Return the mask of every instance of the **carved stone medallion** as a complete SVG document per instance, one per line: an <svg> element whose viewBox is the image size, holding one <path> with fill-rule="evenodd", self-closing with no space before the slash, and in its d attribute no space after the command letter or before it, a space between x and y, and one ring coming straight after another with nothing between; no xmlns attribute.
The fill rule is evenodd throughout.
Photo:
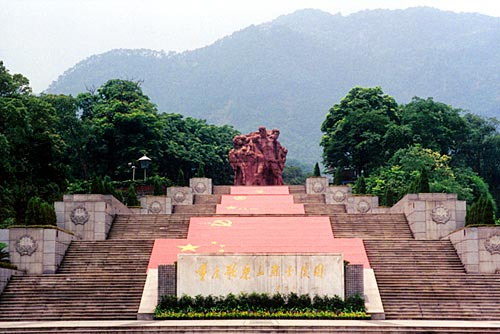
<svg viewBox="0 0 500 334"><path fill-rule="evenodd" d="M333 195L333 199L337 202L343 202L345 200L346 196L347 195L343 192L339 190L337 190Z"/></svg>
<svg viewBox="0 0 500 334"><path fill-rule="evenodd" d="M163 208L160 202L157 201L153 201L149 206L149 211L154 214L158 214L162 212Z"/></svg>
<svg viewBox="0 0 500 334"><path fill-rule="evenodd" d="M324 183L319 182L315 182L313 186L313 188L312 188L315 193L322 193L325 189L324 185L322 184Z"/></svg>
<svg viewBox="0 0 500 334"><path fill-rule="evenodd" d="M179 203L183 202L186 198L186 196L183 192L179 191L174 194L173 198L175 201L175 202Z"/></svg>
<svg viewBox="0 0 500 334"><path fill-rule="evenodd" d="M195 186L193 190L195 191L193 192L199 193L203 193L205 192L207 188L205 184L202 182L198 182Z"/></svg>
<svg viewBox="0 0 500 334"><path fill-rule="evenodd" d="M31 256L37 249L37 244L36 240L32 237L28 235L24 235L17 240L15 246L17 252L22 256L27 255L27 256Z"/></svg>
<svg viewBox="0 0 500 334"><path fill-rule="evenodd" d="M432 209L431 216L433 221L440 224L444 224L448 222L451 218L451 214L449 209L441 205Z"/></svg>
<svg viewBox="0 0 500 334"><path fill-rule="evenodd" d="M485 247L488 252L493 255L494 254L500 254L500 234L494 234L496 235L492 235L489 239L485 241Z"/></svg>
<svg viewBox="0 0 500 334"><path fill-rule="evenodd" d="M371 206L367 201L363 200L362 200L357 204L357 208L358 212L362 213L366 213L370 210Z"/></svg>
<svg viewBox="0 0 500 334"><path fill-rule="evenodd" d="M87 210L84 206L78 206L72 210L70 214L70 218L72 222L76 225L83 225L88 222L90 216Z"/></svg>

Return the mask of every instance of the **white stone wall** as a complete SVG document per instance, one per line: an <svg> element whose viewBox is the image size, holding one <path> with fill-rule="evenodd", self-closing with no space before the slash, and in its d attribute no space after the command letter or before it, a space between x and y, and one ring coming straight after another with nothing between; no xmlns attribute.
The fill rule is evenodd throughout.
<svg viewBox="0 0 500 334"><path fill-rule="evenodd" d="M328 190L329 182L327 178L325 177L311 177L306 179L306 193L309 194L326 194Z"/></svg>
<svg viewBox="0 0 500 334"><path fill-rule="evenodd" d="M0 266L0 294L2 293L11 277L15 274L18 274L19 272L15 270L6 268L1 268Z"/></svg>
<svg viewBox="0 0 500 334"><path fill-rule="evenodd" d="M407 219L414 236L418 240L439 240L456 230L464 227L465 223L466 205L465 201L459 201L456 194L432 193L421 193L417 194L408 194L404 197L390 209L390 213L404 213Z"/></svg>
<svg viewBox="0 0 500 334"><path fill-rule="evenodd" d="M352 187L350 186L340 186L337 185L333 186L329 186L325 195L325 198L326 204L347 204L347 202L348 198L352 196Z"/></svg>
<svg viewBox="0 0 500 334"><path fill-rule="evenodd" d="M352 195L347 198L346 209L347 213L362 214L372 213L378 210L378 202L379 200L377 196L363 195Z"/></svg>
<svg viewBox="0 0 500 334"><path fill-rule="evenodd" d="M500 226L483 226L479 227L467 227L459 230L449 235L449 239L453 244L468 274L469 273L480 273L491 274L500 273Z"/></svg>
<svg viewBox="0 0 500 334"><path fill-rule="evenodd" d="M170 187L168 188L167 189L167 195L170 199L171 197L172 205L192 205L194 196L193 197L192 189L189 187Z"/></svg>
<svg viewBox="0 0 500 334"><path fill-rule="evenodd" d="M212 179L208 178L191 178L190 181L190 188L192 189L192 193L196 195L196 194L201 195L208 195L212 194Z"/></svg>
<svg viewBox="0 0 500 334"><path fill-rule="evenodd" d="M286 294L292 292L299 294L339 296L344 298L344 267L342 254L235 254L213 255L179 254L177 265L177 295L221 295L258 292L271 294L280 293Z"/></svg>
<svg viewBox="0 0 500 334"><path fill-rule="evenodd" d="M113 223L114 217L118 214L132 214L132 211L111 195L87 194L75 194L73 195L64 195L63 202L55 202L54 206L56 211L57 225L61 228L74 233L76 237L82 240L105 240Z"/></svg>
<svg viewBox="0 0 500 334"><path fill-rule="evenodd" d="M30 228L9 228L9 250L11 263L17 266L18 270L24 271L28 274L51 274L55 273L63 258L66 251L74 236L56 229L38 228Z"/></svg>
<svg viewBox="0 0 500 334"><path fill-rule="evenodd" d="M145 196L140 198L141 208L134 213L143 214L172 214L172 199L165 196Z"/></svg>

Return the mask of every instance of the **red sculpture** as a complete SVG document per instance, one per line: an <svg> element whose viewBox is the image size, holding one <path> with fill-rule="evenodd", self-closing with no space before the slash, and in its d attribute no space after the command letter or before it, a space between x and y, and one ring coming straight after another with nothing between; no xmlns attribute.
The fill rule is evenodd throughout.
<svg viewBox="0 0 500 334"><path fill-rule="evenodd" d="M235 173L234 180L234 185L283 185L283 179L282 175L286 160L287 149L279 143L278 138L280 133L277 128L267 132L265 127L259 127L258 132L252 132L246 135L238 135L233 138L233 142L234 148L230 150L229 155L230 164Z"/></svg>

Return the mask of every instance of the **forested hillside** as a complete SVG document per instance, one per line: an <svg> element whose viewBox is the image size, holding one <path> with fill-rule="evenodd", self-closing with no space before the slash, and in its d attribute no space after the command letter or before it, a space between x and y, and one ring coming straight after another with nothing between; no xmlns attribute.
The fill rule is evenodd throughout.
<svg viewBox="0 0 500 334"><path fill-rule="evenodd" d="M282 129L282 142L289 148L290 157L309 162L319 160L320 126L329 108L354 86L379 86L401 103L408 103L413 96L428 97L481 115L494 116L500 114L500 51L500 19L477 14L459 14L428 8L414 8L405 10L381 10L365 11L347 16L333 15L316 10L302 10L259 26L251 26L226 37L207 47L179 54L142 50L115 50L88 58L67 71L51 84L46 92L55 93L76 94L99 86L113 78L141 80L143 90L157 105L160 112L173 112L206 119L217 124L231 124L242 131L255 130L258 125Z"/></svg>

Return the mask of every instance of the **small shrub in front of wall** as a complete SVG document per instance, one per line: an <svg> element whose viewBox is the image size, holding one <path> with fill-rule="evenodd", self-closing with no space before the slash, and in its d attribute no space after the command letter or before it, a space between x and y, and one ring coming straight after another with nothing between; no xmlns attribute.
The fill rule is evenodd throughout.
<svg viewBox="0 0 500 334"><path fill-rule="evenodd" d="M46 225L55 226L57 225L55 211L52 205L44 201L38 197L32 197L28 202L26 211L25 216L25 224L30 226L35 225Z"/></svg>
<svg viewBox="0 0 500 334"><path fill-rule="evenodd" d="M344 301L340 297L316 296L312 299L307 295L298 295L294 293L286 295L277 294L273 295L251 293L253 294L241 294L237 296L230 294L226 296L183 296L179 298L175 296L164 296L155 311L155 319L246 319L259 318L282 319L368 319L363 298L357 295L348 298Z"/></svg>

